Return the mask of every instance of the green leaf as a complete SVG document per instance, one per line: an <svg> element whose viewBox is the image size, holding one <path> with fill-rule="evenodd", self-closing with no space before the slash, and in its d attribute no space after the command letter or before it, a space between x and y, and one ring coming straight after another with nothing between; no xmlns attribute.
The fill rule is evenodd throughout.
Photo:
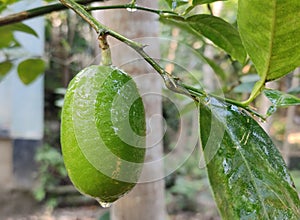
<svg viewBox="0 0 300 220"><path fill-rule="evenodd" d="M0 0L0 12L7 8L7 6L14 3L18 1L21 1L19 0Z"/></svg>
<svg viewBox="0 0 300 220"><path fill-rule="evenodd" d="M300 65L300 42L299 38L300 34L300 0L294 0L285 1L279 0L269 0L265 1L259 0L239 0L238 5L238 26L243 43L261 78L261 85L266 81L274 80L287 74Z"/></svg>
<svg viewBox="0 0 300 220"><path fill-rule="evenodd" d="M300 105L300 99L297 97L293 95L281 92L281 91L269 89L265 89L264 92L264 93L266 96L272 103L273 104L278 107L286 107L296 105Z"/></svg>
<svg viewBox="0 0 300 220"><path fill-rule="evenodd" d="M22 32L33 35L34 36L38 37L37 33L29 26L23 23L14 23L16 24L7 25L0 27L0 33L3 34L3 33L17 31Z"/></svg>
<svg viewBox="0 0 300 220"><path fill-rule="evenodd" d="M10 46L14 44L15 40L12 32L2 31L0 27L0 34L1 38L0 43L0 48L10 47Z"/></svg>
<svg viewBox="0 0 300 220"><path fill-rule="evenodd" d="M15 39L13 33L15 31L23 32L38 37L37 33L30 27L29 26L22 23L17 23L15 24L7 25L0 27L0 34L1 38L0 43L0 48L15 46L18 46L19 44Z"/></svg>
<svg viewBox="0 0 300 220"><path fill-rule="evenodd" d="M44 72L46 67L45 62L41 59L29 59L22 61L18 66L18 73L19 77L23 83L27 85L34 81L38 76Z"/></svg>
<svg viewBox="0 0 300 220"><path fill-rule="evenodd" d="M194 36L199 37L203 37L198 35L200 34L194 32L196 31L195 30L191 28L185 20L185 18L181 16L175 15L170 15L164 16L166 15L161 15L159 19L160 21L160 22L173 27L180 28L182 30L194 35Z"/></svg>
<svg viewBox="0 0 300 220"><path fill-rule="evenodd" d="M226 0L193 0L193 5L196 5L207 4L219 1L228 1Z"/></svg>
<svg viewBox="0 0 300 220"><path fill-rule="evenodd" d="M271 101L273 105L271 106L270 107L267 112L267 116L271 115L273 113L277 110L278 107L286 107L291 106L300 105L300 99L297 97L293 95L281 92L281 91L269 89L265 89L264 92L265 96Z"/></svg>
<svg viewBox="0 0 300 220"><path fill-rule="evenodd" d="M235 106L224 103L214 98L209 98L200 101L200 132L203 151L207 166L207 170L210 182L220 213L224 220L241 219L273 219L300 219L300 201L293 182L282 157L270 138L254 119L239 109Z"/></svg>
<svg viewBox="0 0 300 220"><path fill-rule="evenodd" d="M238 32L232 25L220 18L211 15L203 14L198 14L200 15L195 15L187 18L186 20L189 25L199 34L204 36L210 40L215 44L223 49L233 57L242 63L246 60L246 53L243 46Z"/></svg>
<svg viewBox="0 0 300 220"><path fill-rule="evenodd" d="M182 29L191 33L197 37L201 38L204 36L210 40L216 45L227 52L229 54L235 59L236 59L243 64L246 58L246 53L244 49L243 45L238 32L232 25L222 19L221 18L206 14L200 14L194 15L186 18L179 16L161 16L161 21L166 23L173 24Z"/></svg>
<svg viewBox="0 0 300 220"><path fill-rule="evenodd" d="M185 10L184 14L186 14L196 7L196 6L204 4L208 4L219 1L227 1L225 0L193 0L188 2L191 2L189 7Z"/></svg>
<svg viewBox="0 0 300 220"><path fill-rule="evenodd" d="M13 66L13 64L9 61L5 61L1 63L0 64L0 78L2 78L10 71Z"/></svg>

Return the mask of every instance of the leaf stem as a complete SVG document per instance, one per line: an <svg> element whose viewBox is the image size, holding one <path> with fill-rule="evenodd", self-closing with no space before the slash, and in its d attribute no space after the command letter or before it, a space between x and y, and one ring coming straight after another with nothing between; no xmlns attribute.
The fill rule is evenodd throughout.
<svg viewBox="0 0 300 220"><path fill-rule="evenodd" d="M110 48L108 43L107 40L107 34L105 33L103 33L98 36L99 46L101 49L101 64L107 66L108 66L112 65L112 61Z"/></svg>
<svg viewBox="0 0 300 220"><path fill-rule="evenodd" d="M189 91L189 92L195 96L205 97L209 97L210 96L222 101L226 101L225 102L236 106L246 110L247 111L251 114L257 117L258 117L264 121L266 120L266 117L257 112L250 107L248 106L246 106L242 103L238 101L230 99L223 97L218 96L213 94L208 94L202 89L197 89L193 87L183 84L181 85Z"/></svg>
<svg viewBox="0 0 300 220"><path fill-rule="evenodd" d="M145 61L147 62L160 74L164 81L167 88L177 93L183 94L196 100L198 96L206 97L208 96L212 96L219 99L231 104L236 105L263 119L265 118L250 108L246 106L239 102L232 100L220 97L213 95L207 95L203 89L197 89L190 86L186 85L178 78L172 75L167 72L152 58L143 50L145 46L141 44L131 40L108 28L99 22L80 5L73 0L60 0L60 2L74 11L92 26L99 35L100 36L104 34L109 35L117 39L126 44L133 49L142 56Z"/></svg>
<svg viewBox="0 0 300 220"><path fill-rule="evenodd" d="M259 79L261 80L257 81L253 88L249 98L245 101L241 103L245 106L248 106L261 92L265 86L265 79Z"/></svg>

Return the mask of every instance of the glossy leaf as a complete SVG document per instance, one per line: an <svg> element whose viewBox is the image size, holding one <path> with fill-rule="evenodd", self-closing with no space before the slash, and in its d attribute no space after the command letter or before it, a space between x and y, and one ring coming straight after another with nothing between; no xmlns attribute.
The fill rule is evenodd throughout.
<svg viewBox="0 0 300 220"><path fill-rule="evenodd" d="M200 132L203 151L207 166L208 175L219 211L224 220L241 219L249 219L253 220L258 219L300 219L300 201L289 173L282 157L270 138L253 118L248 115L234 106L226 104L213 98L200 101Z"/></svg>
<svg viewBox="0 0 300 220"><path fill-rule="evenodd" d="M264 92L264 93L266 96L272 103L273 104L278 107L284 107L296 105L300 105L300 98L297 97L293 95L284 93L280 91L276 90L269 89L265 89Z"/></svg>
<svg viewBox="0 0 300 220"><path fill-rule="evenodd" d="M282 77L300 65L300 43L299 39L300 33L300 0L294 0L285 1L277 0L270 0L266 1L258 0L239 0L238 5L238 25L242 40L244 44L245 48L254 64L261 78L262 83Z"/></svg>
<svg viewBox="0 0 300 220"><path fill-rule="evenodd" d="M269 108L267 111L267 116L269 116L274 113L277 109L279 107L286 107L291 106L300 105L300 99L297 97L291 94L284 93L280 91L276 90L269 89L265 89L264 92L265 96L271 101L273 105L269 107Z"/></svg>
<svg viewBox="0 0 300 220"><path fill-rule="evenodd" d="M162 21L166 21L164 22L176 25L182 29L189 32L197 37L203 38L203 36L207 38L213 42L217 46L224 50L229 54L235 59L236 59L243 64L246 58L246 53L244 49L243 45L238 32L232 25L222 19L221 18L206 14L200 14L192 16L185 18L179 16L166 16L161 18Z"/></svg>
<svg viewBox="0 0 300 220"><path fill-rule="evenodd" d="M21 62L18 66L18 74L20 79L23 83L27 85L34 81L36 78L44 72L46 67L45 62L41 59L28 59L26 60Z"/></svg>

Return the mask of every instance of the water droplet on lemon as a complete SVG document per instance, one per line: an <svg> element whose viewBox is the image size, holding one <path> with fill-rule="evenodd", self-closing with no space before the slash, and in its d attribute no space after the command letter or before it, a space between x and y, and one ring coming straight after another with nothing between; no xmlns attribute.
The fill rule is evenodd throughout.
<svg viewBox="0 0 300 220"><path fill-rule="evenodd" d="M101 207L106 208L107 208L111 207L112 203L107 202L103 202L98 200L98 201L101 206Z"/></svg>

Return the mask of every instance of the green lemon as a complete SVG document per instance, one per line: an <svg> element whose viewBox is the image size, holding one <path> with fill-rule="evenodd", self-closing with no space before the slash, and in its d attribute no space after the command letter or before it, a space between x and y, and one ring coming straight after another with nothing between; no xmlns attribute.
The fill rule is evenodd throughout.
<svg viewBox="0 0 300 220"><path fill-rule="evenodd" d="M89 66L76 75L68 87L62 112L61 135L61 143L64 162L71 180L77 189L82 193L95 198L103 205L108 204L113 202L131 190L137 182L140 175L144 160L145 150L145 116L143 103L139 93L135 84L131 77L119 69L107 66Z"/></svg>

